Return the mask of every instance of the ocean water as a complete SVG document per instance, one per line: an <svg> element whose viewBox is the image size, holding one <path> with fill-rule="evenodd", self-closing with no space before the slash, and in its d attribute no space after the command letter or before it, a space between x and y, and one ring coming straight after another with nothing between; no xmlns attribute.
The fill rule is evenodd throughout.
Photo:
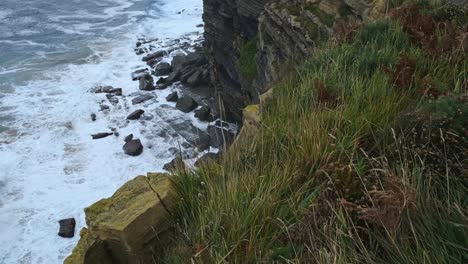
<svg viewBox="0 0 468 264"><path fill-rule="evenodd" d="M175 110L173 104L165 102L164 96L179 88L175 86L153 93L157 98L143 104L146 121L128 122L124 118L136 108L124 97L108 111L99 111L99 103L105 100L105 95L87 92L96 85L110 85L123 88L125 97L138 92L138 83L131 80L130 72L146 66L133 50L138 38L160 39L152 43L155 48L171 45L173 39L181 39L190 43L200 41L201 29L196 26L202 22L202 0L0 0L0 263L60 263L69 255L79 239L79 229L85 226L83 209L99 199L110 196L120 185L136 176L151 171L161 171L162 166L173 157L168 149L179 145L184 140L174 131L164 136L168 129L165 122L170 119L190 122L202 129L208 125L196 121L192 114L184 114ZM145 147L143 154L137 157L126 156L122 151L123 137L131 133L141 139ZM73 217L77 220L76 236L71 239L58 237L58 220ZM109 131L115 128L121 136L112 136L99 140L91 140L90 134ZM90 113L97 114L97 122L91 122Z"/></svg>

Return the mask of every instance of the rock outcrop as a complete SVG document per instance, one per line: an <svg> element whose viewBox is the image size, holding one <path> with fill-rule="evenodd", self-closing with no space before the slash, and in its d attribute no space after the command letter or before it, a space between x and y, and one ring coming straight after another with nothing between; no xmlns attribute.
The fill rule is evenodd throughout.
<svg viewBox="0 0 468 264"><path fill-rule="evenodd" d="M174 202L174 194L170 179L164 174L150 174L146 177L139 176L123 185L111 198L103 199L85 209L87 227L80 232L81 239L71 255L65 260L65 264L144 263L157 263L158 254L162 251L163 245L169 242L165 237L171 230L170 209Z"/></svg>

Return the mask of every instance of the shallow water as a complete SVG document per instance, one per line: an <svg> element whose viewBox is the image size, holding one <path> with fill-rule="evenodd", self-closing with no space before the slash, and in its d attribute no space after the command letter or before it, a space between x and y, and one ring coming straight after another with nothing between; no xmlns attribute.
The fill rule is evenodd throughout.
<svg viewBox="0 0 468 264"><path fill-rule="evenodd" d="M1 0L0 5L0 229L0 263L61 263L71 251L79 238L65 239L57 236L59 219L75 217L77 221L76 234L85 225L83 209L97 200L111 195L121 184L137 175L152 171L158 171L173 157L168 148L177 147L184 140L176 132L172 133L165 123L168 119L193 121L197 127L204 128L207 124L197 123L192 114L185 115L175 110L173 104L165 102L164 97L173 90L177 90L176 86L154 93L157 98L144 104L147 120L129 123L124 120L127 114L138 107L131 105L131 94L138 91L138 83L131 80L129 73L145 65L133 51L138 37L157 38L162 40L153 44L163 46L173 38L183 37L189 42L199 40L202 8L202 0L104 0L100 1L88 0L63 1L59 0ZM108 112L99 111L99 103L105 99L105 95L88 93L88 89L101 84L124 88L125 97ZM146 149L140 157L124 156L122 149L123 137L131 133L142 140ZM90 134L108 131L112 128L117 129L120 135L92 141ZM91 122L90 113L97 113L97 122ZM170 136L157 136L162 131L169 131Z"/></svg>

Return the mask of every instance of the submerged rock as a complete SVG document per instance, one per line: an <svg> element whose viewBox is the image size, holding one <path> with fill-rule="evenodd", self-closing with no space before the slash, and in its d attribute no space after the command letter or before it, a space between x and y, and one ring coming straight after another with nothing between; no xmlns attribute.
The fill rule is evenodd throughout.
<svg viewBox="0 0 468 264"><path fill-rule="evenodd" d="M170 211L174 203L175 191L167 174L151 174L147 176L139 176L126 183L109 198L101 200L85 209L87 229L82 229L80 241L73 251L72 255L65 260L64 264L134 263L153 263L156 255L167 242L171 226Z"/></svg>
<svg viewBox="0 0 468 264"><path fill-rule="evenodd" d="M143 146L140 140L140 139L133 140L133 139L124 144L123 149L125 154L132 156L136 156L140 155L143 151Z"/></svg>
<svg viewBox="0 0 468 264"><path fill-rule="evenodd" d="M74 237L76 222L74 218L70 218L68 219L64 219L59 221L60 228L59 229L58 235L65 238L70 238Z"/></svg>
<svg viewBox="0 0 468 264"><path fill-rule="evenodd" d="M141 95L136 97L132 99L132 103L133 105L142 103L151 99L155 97L154 96L150 94L143 94L145 95Z"/></svg>
<svg viewBox="0 0 468 264"><path fill-rule="evenodd" d="M124 142L126 142L126 143L132 140L133 138L133 134L130 134L124 138Z"/></svg>
<svg viewBox="0 0 468 264"><path fill-rule="evenodd" d="M173 92L166 97L166 100L170 102L177 102L178 98L178 94L175 90L175 92Z"/></svg>

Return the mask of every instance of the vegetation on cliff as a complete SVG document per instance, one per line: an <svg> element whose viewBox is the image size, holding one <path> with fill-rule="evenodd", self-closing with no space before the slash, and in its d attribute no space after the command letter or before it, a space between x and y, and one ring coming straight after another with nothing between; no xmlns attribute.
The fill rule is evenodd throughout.
<svg viewBox="0 0 468 264"><path fill-rule="evenodd" d="M261 124L257 133L239 139L219 163L211 163L192 172L180 171L173 180L179 197L173 214L178 220L176 241L166 257L167 263L312 263L466 263L468 259L468 183L467 174L468 132L467 28L459 9L449 16L433 6L418 4L393 10L388 17L357 27L341 29L335 41L326 43L290 76L273 88L273 95L261 104Z"/></svg>

